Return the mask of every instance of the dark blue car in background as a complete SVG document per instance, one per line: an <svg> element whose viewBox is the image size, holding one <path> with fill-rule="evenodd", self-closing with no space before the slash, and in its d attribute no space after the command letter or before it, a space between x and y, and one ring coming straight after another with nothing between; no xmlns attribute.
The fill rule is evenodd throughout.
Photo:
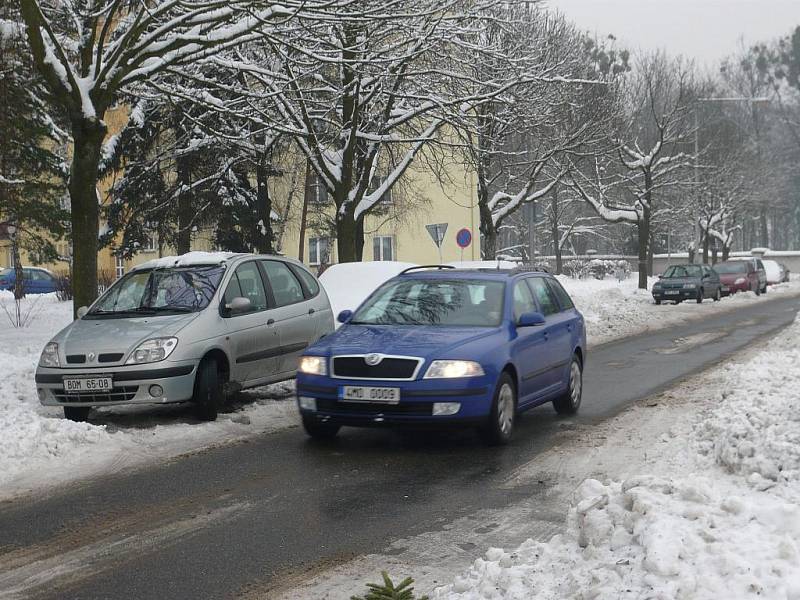
<svg viewBox="0 0 800 600"><path fill-rule="evenodd" d="M23 272L24 292L27 294L38 294L51 293L57 291L57 281L55 276L49 271L43 268L27 267L23 267ZM0 290L13 291L15 286L16 278L16 274L13 268L0 269Z"/></svg>
<svg viewBox="0 0 800 600"><path fill-rule="evenodd" d="M464 270L440 267L414 267L378 287L355 312L345 311L338 316L343 327L306 349L301 359L297 377L298 404L306 432L314 438L332 438L342 426L389 426L449 424L477 425L490 444L505 444L511 439L517 413L551 401L559 414L573 414L579 409L582 393L582 373L586 358L586 338L583 318L557 279L545 273L520 270Z"/></svg>

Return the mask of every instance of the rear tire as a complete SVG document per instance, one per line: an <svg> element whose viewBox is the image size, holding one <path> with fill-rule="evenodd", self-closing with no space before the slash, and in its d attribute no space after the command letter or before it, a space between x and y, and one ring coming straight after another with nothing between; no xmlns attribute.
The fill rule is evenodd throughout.
<svg viewBox="0 0 800 600"><path fill-rule="evenodd" d="M701 289L699 289L698 294L696 300L697 303L700 304L703 302L704 298L704 291L701 287Z"/></svg>
<svg viewBox="0 0 800 600"><path fill-rule="evenodd" d="M768 286L769 285L765 284L762 290L762 293L765 294L766 294L768 290Z"/></svg>
<svg viewBox="0 0 800 600"><path fill-rule="evenodd" d="M570 371L567 391L560 397L552 401L553 405L557 413L561 415L571 415L577 413L581 404L583 387L582 382L582 366L578 356L573 356L570 367Z"/></svg>
<svg viewBox="0 0 800 600"><path fill-rule="evenodd" d="M760 286L756 285L756 286L755 290L753 290L757 296L760 296L761 294L761 290Z"/></svg>
<svg viewBox="0 0 800 600"><path fill-rule="evenodd" d="M76 422L85 422L88 420L88 416L91 409L90 407L64 407L64 414L66 419Z"/></svg>
<svg viewBox="0 0 800 600"><path fill-rule="evenodd" d="M722 296L720 288L718 287L715 295L713 299L715 303L720 301Z"/></svg>
<svg viewBox="0 0 800 600"><path fill-rule="evenodd" d="M303 426L308 436L317 440L330 440L336 437L340 428L340 425L322 422L311 417L303 416L302 421Z"/></svg>
<svg viewBox="0 0 800 600"><path fill-rule="evenodd" d="M656 299L655 302L656 305L661 305L662 301L660 299Z"/></svg>
<svg viewBox="0 0 800 600"><path fill-rule="evenodd" d="M503 372L499 378L496 387L489 417L481 432L486 442L490 445L506 445L512 438L516 419L517 395L515 383L512 378L507 372Z"/></svg>
<svg viewBox="0 0 800 600"><path fill-rule="evenodd" d="M217 419L218 413L224 401L223 380L216 360L212 358L206 358L201 361L196 377L193 397L193 401L196 406L195 410L197 417L203 421L213 421Z"/></svg>

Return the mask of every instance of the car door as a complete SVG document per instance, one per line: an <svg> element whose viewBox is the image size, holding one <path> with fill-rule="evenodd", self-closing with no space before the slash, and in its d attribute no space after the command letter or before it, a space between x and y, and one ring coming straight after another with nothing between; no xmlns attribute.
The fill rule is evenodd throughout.
<svg viewBox="0 0 800 600"><path fill-rule="evenodd" d="M326 294L321 291L321 287L317 279L307 270L303 267L299 265L287 263L292 271L295 273L303 286L303 291L306 298L309 302L309 311L313 311L313 315L315 322L315 326L314 341L334 331L334 317L332 308Z"/></svg>
<svg viewBox="0 0 800 600"><path fill-rule="evenodd" d="M40 285L36 278L35 269L23 269L23 289L25 294L38 294Z"/></svg>
<svg viewBox="0 0 800 600"><path fill-rule="evenodd" d="M519 405L523 406L534 402L546 392L550 361L548 356L547 339L544 326L532 326L528 327L516 327L516 336L511 345L511 353L518 371L520 389L519 394ZM515 325L523 314L539 311L527 282L523 279L516 281L512 292L513 308L513 318Z"/></svg>
<svg viewBox="0 0 800 600"><path fill-rule="evenodd" d="M277 372L280 343L279 332L270 313L270 308L261 272L256 261L249 261L237 266L227 285L223 298L224 305L229 304L236 296L250 299L252 309L242 314L230 314L223 306L222 315L225 320L228 341L233 360L231 378L235 381L244 384L248 382L270 377Z"/></svg>
<svg viewBox="0 0 800 600"><path fill-rule="evenodd" d="M545 317L544 333L548 351L549 367L545 382L550 387L560 387L564 382L564 375L571 359L572 353L572 330L574 326L574 318L567 312L562 312L557 297L544 277L530 277L526 281L530 287L540 311Z"/></svg>
<svg viewBox="0 0 800 600"><path fill-rule="evenodd" d="M311 301L306 299L302 286L298 278L284 261L271 259L259 261L264 273L275 305L271 311L281 339L280 356L278 360L278 369L282 374L295 372L301 352L316 339L317 321L315 317L316 309Z"/></svg>

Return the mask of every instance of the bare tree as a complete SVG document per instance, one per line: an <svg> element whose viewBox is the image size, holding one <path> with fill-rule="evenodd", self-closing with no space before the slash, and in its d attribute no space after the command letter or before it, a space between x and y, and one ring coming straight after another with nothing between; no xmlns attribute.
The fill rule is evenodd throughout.
<svg viewBox="0 0 800 600"><path fill-rule="evenodd" d="M695 130L692 118L695 85L693 65L681 59L671 59L661 52L642 55L636 63L627 89L626 118L624 125L612 141L615 149L612 154L597 158L589 174L576 170L571 179L572 186L603 220L636 224L638 237L638 251L639 287L646 290L650 252L653 216L668 191L680 187L689 187L692 183L692 167L694 163L691 144Z"/></svg>
<svg viewBox="0 0 800 600"><path fill-rule="evenodd" d="M149 80L168 70L175 70L227 48L258 38L265 23L288 19L302 6L307 11L308 2L290 0L281 4L251 0L164 0L155 4L145 2L135 3L122 0L20 0L30 46L36 67L47 82L52 103L66 113L72 135L73 149L68 188L71 202L74 265L75 307L90 304L96 297L99 210L97 193L98 169L107 133L106 114L127 87Z"/></svg>

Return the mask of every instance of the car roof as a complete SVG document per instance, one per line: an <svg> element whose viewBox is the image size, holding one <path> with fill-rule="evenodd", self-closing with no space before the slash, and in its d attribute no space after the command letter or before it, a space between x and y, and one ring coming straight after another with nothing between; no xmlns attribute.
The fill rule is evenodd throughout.
<svg viewBox="0 0 800 600"><path fill-rule="evenodd" d="M529 275L552 276L544 271L525 270L524 268L507 269L505 268L498 269L486 268L432 268L415 268L400 273L398 277L404 278L447 279L471 279L504 280Z"/></svg>
<svg viewBox="0 0 800 600"><path fill-rule="evenodd" d="M198 266L210 266L237 263L247 259L275 259L303 266L299 261L285 256L261 254L225 252L205 252L198 251L176 256L169 256L151 260L135 266L131 270L139 270L159 268Z"/></svg>

